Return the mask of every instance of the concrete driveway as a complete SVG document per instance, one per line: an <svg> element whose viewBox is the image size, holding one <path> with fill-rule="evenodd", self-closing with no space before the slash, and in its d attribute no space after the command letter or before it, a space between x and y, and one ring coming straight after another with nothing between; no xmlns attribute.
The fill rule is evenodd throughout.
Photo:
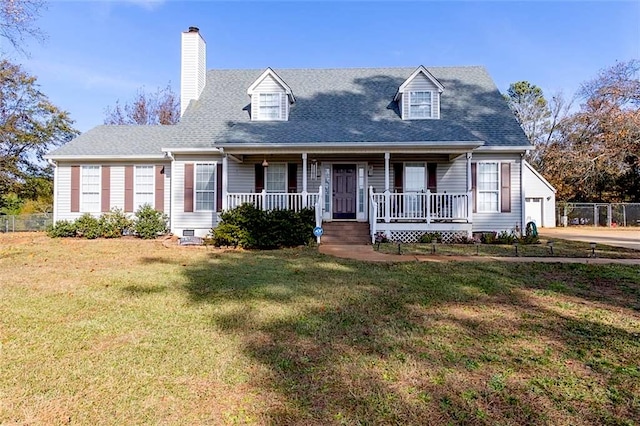
<svg viewBox="0 0 640 426"><path fill-rule="evenodd" d="M555 238L578 241L593 242L614 246L640 250L640 228L618 228L596 227L558 227L556 228L543 228L539 229L540 236L546 238Z"/></svg>

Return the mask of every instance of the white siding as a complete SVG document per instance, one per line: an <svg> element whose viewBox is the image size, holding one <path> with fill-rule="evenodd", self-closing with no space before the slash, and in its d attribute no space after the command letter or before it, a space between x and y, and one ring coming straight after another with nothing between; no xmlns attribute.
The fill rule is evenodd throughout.
<svg viewBox="0 0 640 426"><path fill-rule="evenodd" d="M538 198L542 200L542 223L537 226L550 227L556 227L555 202L555 192L532 171L529 167L525 166L523 170L523 178L524 194L526 198Z"/></svg>
<svg viewBox="0 0 640 426"><path fill-rule="evenodd" d="M462 156L452 162L441 162L437 163L437 192L460 193L465 193L467 189L467 164L466 157Z"/></svg>
<svg viewBox="0 0 640 426"><path fill-rule="evenodd" d="M173 194L172 201L173 205L172 232L178 236L182 236L185 229L194 230L195 236L206 236L212 228L216 225L218 218L217 212L205 211L184 212L184 175L186 163L211 163L216 162L221 165L221 159L218 157L186 156L176 156L171 174L173 178ZM229 175L229 184L234 179ZM229 160L228 164L233 163Z"/></svg>
<svg viewBox="0 0 640 426"><path fill-rule="evenodd" d="M228 193L251 193L255 191L254 184L255 186L255 179L254 175L255 171L255 163L263 161L256 158L252 163L248 158L242 163L237 163L230 160L227 162L228 166Z"/></svg>
<svg viewBox="0 0 640 426"><path fill-rule="evenodd" d="M206 83L206 46L204 41L198 32L182 32L182 39L181 81L181 115L184 113L190 101L198 99Z"/></svg>
<svg viewBox="0 0 640 426"><path fill-rule="evenodd" d="M520 178L521 158L519 154L481 154L473 153L472 162L488 161L507 162L511 162L511 213L505 213L500 212L484 213L477 212L473 214L473 231L512 231L516 226L522 230L522 218L523 208L520 187Z"/></svg>
<svg viewBox="0 0 640 426"><path fill-rule="evenodd" d="M267 75L254 89L251 101L251 116L253 120L259 119L258 118L259 93L281 93L281 116L283 120L288 120L288 110L289 106L288 97L285 90L271 75Z"/></svg>
<svg viewBox="0 0 640 426"><path fill-rule="evenodd" d="M440 118L440 95L438 91L438 87L429 79L424 74L420 73L405 86L404 93L400 98L401 106L401 111L403 119L407 119L409 112L409 104L410 96L407 94L412 91L431 91L432 95L432 111L433 115L432 118Z"/></svg>
<svg viewBox="0 0 640 426"><path fill-rule="evenodd" d="M58 215L57 220L74 220L82 215L84 212L71 212L71 164L58 164L57 181L57 193L54 198L57 208ZM110 207L124 210L125 196L125 191L124 176L125 164L117 163L101 163L101 165L110 166ZM171 179L170 164L165 164L165 183L164 187L165 207L164 205L165 214L170 215L171 189ZM137 164L155 165L160 163L150 162ZM95 213L94 215L98 216L102 213ZM127 165L136 165L134 164L126 164Z"/></svg>

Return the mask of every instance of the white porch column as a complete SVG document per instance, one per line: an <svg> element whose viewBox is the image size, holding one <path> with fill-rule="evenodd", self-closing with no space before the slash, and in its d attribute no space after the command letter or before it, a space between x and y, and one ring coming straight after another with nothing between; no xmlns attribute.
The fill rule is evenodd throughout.
<svg viewBox="0 0 640 426"><path fill-rule="evenodd" d="M228 190L228 158L225 153L222 158L222 172L223 170L222 177L222 210L225 211L228 209L228 202L227 198Z"/></svg>
<svg viewBox="0 0 640 426"><path fill-rule="evenodd" d="M308 201L307 199L308 187L307 183L308 177L308 166L307 159L308 155L305 151L302 155L302 163L303 168L302 179L302 207L306 209Z"/></svg>
<svg viewBox="0 0 640 426"><path fill-rule="evenodd" d="M470 192L472 189L472 184L471 167L471 163L472 153L468 153L466 154L467 164L467 192Z"/></svg>
<svg viewBox="0 0 640 426"><path fill-rule="evenodd" d="M473 205L474 201L473 199L474 195L472 192L472 172L471 163L472 153L466 153L467 165L467 222L472 224ZM468 237L472 237L471 232L470 231Z"/></svg>
<svg viewBox="0 0 640 426"><path fill-rule="evenodd" d="M385 163L385 193L384 191L385 197L385 222L388 223L390 222L390 204L391 206L390 199L390 166L389 168L390 153L386 151L384 155Z"/></svg>

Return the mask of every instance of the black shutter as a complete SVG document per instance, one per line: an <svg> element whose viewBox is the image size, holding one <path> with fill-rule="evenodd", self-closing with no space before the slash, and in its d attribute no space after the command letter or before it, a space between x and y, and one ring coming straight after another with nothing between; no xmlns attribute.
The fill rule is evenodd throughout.
<svg viewBox="0 0 640 426"><path fill-rule="evenodd" d="M478 199L477 192L477 163L472 163L471 166L471 180L472 184L473 204L473 213L477 212L477 197Z"/></svg>
<svg viewBox="0 0 640 426"><path fill-rule="evenodd" d="M430 192L437 192L437 163L427 163L427 170L428 176L427 183L427 187Z"/></svg>
<svg viewBox="0 0 640 426"><path fill-rule="evenodd" d="M264 168L261 163L257 163L256 165L255 163L255 192L262 192L264 188Z"/></svg>
<svg viewBox="0 0 640 426"><path fill-rule="evenodd" d="M287 191L290 193L297 193L297 164L295 163L288 163L288 184Z"/></svg>

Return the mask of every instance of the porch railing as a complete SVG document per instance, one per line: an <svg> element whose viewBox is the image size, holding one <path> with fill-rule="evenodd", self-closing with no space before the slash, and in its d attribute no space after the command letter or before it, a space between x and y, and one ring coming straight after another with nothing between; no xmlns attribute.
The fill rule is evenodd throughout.
<svg viewBox="0 0 640 426"><path fill-rule="evenodd" d="M291 210L298 211L306 207L313 208L321 198L318 193L269 193L264 190L259 193L227 193L227 209L232 209L246 203L253 204L256 208L264 210Z"/></svg>
<svg viewBox="0 0 640 426"><path fill-rule="evenodd" d="M370 223L381 221L387 222L400 220L433 222L434 221L469 221L471 193L433 193L429 191L416 193L374 193L370 187L371 212L375 210L375 215L371 214Z"/></svg>

